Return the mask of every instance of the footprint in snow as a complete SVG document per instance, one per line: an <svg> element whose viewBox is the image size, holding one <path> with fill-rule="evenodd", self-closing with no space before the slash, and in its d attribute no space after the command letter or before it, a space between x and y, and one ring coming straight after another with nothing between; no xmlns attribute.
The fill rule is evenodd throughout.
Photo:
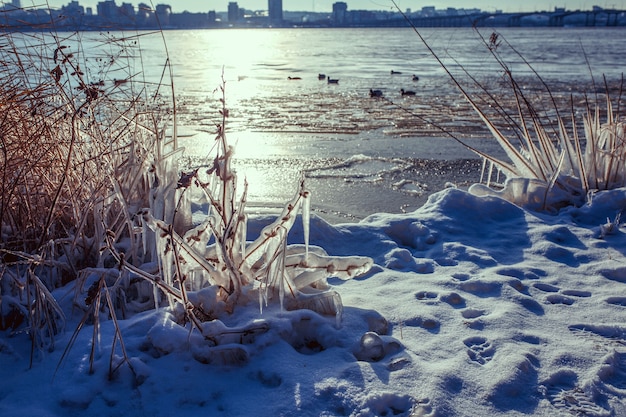
<svg viewBox="0 0 626 417"><path fill-rule="evenodd" d="M466 319L474 319L482 316L486 314L484 310L475 309L471 308L467 308L469 309L466 309L461 312L462 316Z"/></svg>
<svg viewBox="0 0 626 417"><path fill-rule="evenodd" d="M461 312L461 314L465 320L464 323L468 328L476 330L482 330L486 324L479 318L486 314L486 312L482 310L470 308L467 308Z"/></svg>
<svg viewBox="0 0 626 417"><path fill-rule="evenodd" d="M586 298L591 297L592 293L588 291L574 290L564 290L560 292L566 296L571 296L581 298Z"/></svg>
<svg viewBox="0 0 626 417"><path fill-rule="evenodd" d="M594 417L602 417L611 415L610 411L607 410L594 403L590 396L585 393L581 388L577 387L570 389L565 389L557 386L548 388L547 396L551 404L557 408L567 412L571 415L577 416Z"/></svg>
<svg viewBox="0 0 626 417"><path fill-rule="evenodd" d="M606 278L610 280L622 283L626 283L626 267L619 267L617 268L600 270L600 274Z"/></svg>
<svg viewBox="0 0 626 417"><path fill-rule="evenodd" d="M472 277L468 274L464 273L456 273L452 275L452 277L453 279L459 281L466 281L470 279Z"/></svg>
<svg viewBox="0 0 626 417"><path fill-rule="evenodd" d="M495 353L495 348L486 338L482 337L472 337L464 340L464 344L468 347L467 353L471 361L475 362L481 365L485 365L487 362L491 361Z"/></svg>
<svg viewBox="0 0 626 417"><path fill-rule="evenodd" d="M440 325L439 321L433 318L426 318L418 316L405 321L403 324L409 327L420 327L425 329L432 333L436 333L439 331Z"/></svg>
<svg viewBox="0 0 626 417"><path fill-rule="evenodd" d="M612 415L611 411L607 410L595 403L591 397L581 388L576 384L577 378L575 374L568 372L563 372L553 376L551 381L544 385L544 395L553 406L569 415L591 417L607 417Z"/></svg>
<svg viewBox="0 0 626 417"><path fill-rule="evenodd" d="M617 326L585 324L576 324L568 326L569 330L576 335L593 342L598 346L611 351L617 347L622 347L626 346L626 328Z"/></svg>
<svg viewBox="0 0 626 417"><path fill-rule="evenodd" d="M463 297L458 294L454 292L448 294L441 297L441 300L445 302L455 308L464 308L466 304L466 301Z"/></svg>
<svg viewBox="0 0 626 417"><path fill-rule="evenodd" d="M551 304L559 304L570 305L574 304L575 300L570 297L585 298L591 297L592 293L588 291L574 290L562 290L558 287L550 284L537 282L537 283L533 284L533 288L546 293L551 293L546 297L546 301Z"/></svg>
<svg viewBox="0 0 626 417"><path fill-rule="evenodd" d="M532 286L537 289L543 292L551 293L555 293L559 291L559 288L550 284L543 283L537 282L539 283L534 283Z"/></svg>
<svg viewBox="0 0 626 417"><path fill-rule="evenodd" d="M482 297L499 297L501 293L502 287L502 282L484 280L480 279L472 279L472 280L461 282L458 286L460 290Z"/></svg>
<svg viewBox="0 0 626 417"><path fill-rule="evenodd" d="M547 295L546 300L551 304L557 304L570 305L574 304L575 300L569 297L559 294L552 294L548 296Z"/></svg>
<svg viewBox="0 0 626 417"><path fill-rule="evenodd" d="M436 301L439 295L435 292L427 291L419 291L419 292L415 294L416 299L420 301Z"/></svg>
<svg viewBox="0 0 626 417"><path fill-rule="evenodd" d="M626 307L626 297L610 297L605 300L608 304L616 305L617 306Z"/></svg>
<svg viewBox="0 0 626 417"><path fill-rule="evenodd" d="M413 398L407 395L399 395L391 393L377 393L370 396L364 403L369 413L358 413L358 415L370 415L373 411L373 415L378 416L396 416L400 417L404 416L409 417L415 416L414 412L414 405L416 402ZM421 414L425 416L429 414Z"/></svg>
<svg viewBox="0 0 626 417"><path fill-rule="evenodd" d="M616 395L622 397L626 391L626 352L622 351L621 352L613 351L605 360L598 373L599 380L603 382L608 389Z"/></svg>
<svg viewBox="0 0 626 417"><path fill-rule="evenodd" d="M543 270L534 268L526 269L517 268L513 267L504 267L496 270L495 272L499 275L503 276L507 276L515 278L522 280L536 280L541 278L547 276L547 272Z"/></svg>

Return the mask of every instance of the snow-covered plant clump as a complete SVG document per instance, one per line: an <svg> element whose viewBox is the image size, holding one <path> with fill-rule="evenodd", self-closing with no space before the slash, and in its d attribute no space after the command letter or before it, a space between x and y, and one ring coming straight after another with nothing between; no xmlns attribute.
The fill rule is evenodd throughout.
<svg viewBox="0 0 626 417"><path fill-rule="evenodd" d="M613 189L626 186L626 124L613 113L611 102L607 99L606 111L607 119L603 124L600 119L600 112L598 108L593 112L588 110L583 117L584 137L580 138L576 121L573 114L571 133L567 130L562 119L558 118L558 135L554 136L538 120L534 120L537 114L531 111L531 120L527 120L520 109L521 122L523 126L523 143L519 149L478 110L496 138L506 152L513 164L494 158L489 158L507 178L502 190L498 191L481 184L470 186L470 192L476 195L497 195L521 206L534 210L554 212L566 206L574 205L579 206L586 202L590 194L596 191Z"/></svg>
<svg viewBox="0 0 626 417"><path fill-rule="evenodd" d="M620 112L623 108L623 79L617 89L615 109L609 93L611 89L605 79L603 101L594 82L595 104L591 106L586 95L577 98L583 108L576 108L573 95L560 104L548 85L517 50L496 32L492 32L488 39L477 31L478 36L500 68L503 81L511 87L507 96L498 97L474 76L461 66L461 75L453 74L452 69L445 64L414 26L417 35L480 117L503 150L507 158L499 158L468 145L449 132L445 132L485 160L484 168L489 163L488 174L483 176L485 184L475 184L468 189L477 196L496 195L525 208L553 213L566 206L581 206L597 191L626 187L626 123ZM544 89L536 95L519 82L507 60L507 54L530 70ZM505 177L504 183L491 181L494 167ZM559 108L566 104L570 110L563 116ZM461 77L469 78L470 86L463 85ZM583 115L580 123L579 112Z"/></svg>
<svg viewBox="0 0 626 417"><path fill-rule="evenodd" d="M543 99L552 103L549 110L540 110L545 104L535 102L518 82L500 51L504 42L498 33L493 32L485 44L502 69L506 81L510 83L516 117L507 110L504 103L493 105L499 109L498 116L488 115L483 107L461 87L461 90L507 155L508 161L478 152L507 178L500 191L493 190L489 185L476 184L469 188L474 195L497 195L525 208L542 211L555 212L566 206L579 206L585 203L593 192L618 188L626 186L626 124L620 114L621 86L617 99L619 111L614 111L608 87L605 81L605 105L602 110L597 97L595 107L591 108L586 99L584 109L576 109L571 96L569 116L562 116L559 107L548 86L539 75L535 75L545 88ZM507 120L506 127L512 134L507 135L502 127L497 126L496 117ZM512 53L519 55L513 46L507 43ZM583 114L581 123L576 116L579 111ZM601 109L605 116L602 122Z"/></svg>
<svg viewBox="0 0 626 417"><path fill-rule="evenodd" d="M297 193L273 222L265 227L254 241L247 241L246 182L242 192L237 196L237 175L230 165L234 150L227 141L225 127L229 112L225 102L223 81L221 88L222 120L217 126L214 148L215 152L210 164L182 173L176 183L175 204L169 204L171 212L164 212L165 221L156 217L154 206L141 210L142 235L148 240L152 238L155 243L143 247L154 251L150 258L158 261L161 280L157 284L169 287L164 293L171 307L179 307L182 314L210 338L210 331L200 323L220 318L235 311L237 305L258 299L260 310L274 299L286 310L305 308L340 319L342 307L338 294L330 289L326 281L329 276L348 279L367 272L373 261L365 257L329 257L322 248L309 248L310 195L302 179ZM203 222L180 230L175 227L177 216L189 217L191 212L181 213L180 207L187 206L183 202L199 192L204 200L201 205L206 208ZM289 245L286 239L300 212L303 224L304 242L298 245ZM154 277L144 276L151 282Z"/></svg>

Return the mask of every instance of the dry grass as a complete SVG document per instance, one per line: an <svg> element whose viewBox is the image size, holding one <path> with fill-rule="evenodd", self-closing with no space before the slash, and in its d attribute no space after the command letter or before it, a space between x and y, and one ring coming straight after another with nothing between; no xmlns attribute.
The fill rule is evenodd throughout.
<svg viewBox="0 0 626 417"><path fill-rule="evenodd" d="M137 231L136 212L151 205L150 175L176 147L175 138L166 138L165 130L173 118L170 105L163 106L161 97L130 72L130 60L140 61L140 35L115 38L111 35L101 37L98 51L83 52L86 42L79 33L1 33L2 59L0 66L0 182L2 189L0 204L0 254L2 258L0 330L27 331L33 342L34 352L53 348L55 335L63 330L64 314L51 293L57 288L75 281L91 268L110 266L112 260L102 248L106 242L124 249L125 260L136 265L144 264L141 247L142 237ZM128 290L129 286L118 283L115 291Z"/></svg>

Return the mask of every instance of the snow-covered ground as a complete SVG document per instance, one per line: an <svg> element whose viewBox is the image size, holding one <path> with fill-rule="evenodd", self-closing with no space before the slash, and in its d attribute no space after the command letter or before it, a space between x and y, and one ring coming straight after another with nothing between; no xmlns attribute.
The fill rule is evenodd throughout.
<svg viewBox="0 0 626 417"><path fill-rule="evenodd" d="M55 292L70 319L54 350L38 355L29 370L30 343L26 334L0 333L0 415L4 417L49 416L360 416L626 416L626 235L619 227L604 229L600 227L626 207L626 189L598 193L590 204L551 215L528 212L496 197L478 197L454 188L433 194L426 205L409 214L375 214L358 223L331 225L316 217L312 220L311 243L322 247L331 255L359 255L372 257L376 266L366 275L347 281L329 280L344 301L341 321L305 310L281 312L277 305L260 312L257 302L237 309L228 326L245 330L233 337L221 353L203 351L199 335L175 324L166 310L146 312L120 322L124 344L135 373L124 365L108 380L110 347L115 339L112 321L102 322L99 352L94 374L89 374L89 354L93 328L87 323L64 361L57 367L82 313L71 311L72 289L64 288ZM250 221L252 237L270 220L262 215ZM291 242L302 242L302 227L292 229Z"/></svg>

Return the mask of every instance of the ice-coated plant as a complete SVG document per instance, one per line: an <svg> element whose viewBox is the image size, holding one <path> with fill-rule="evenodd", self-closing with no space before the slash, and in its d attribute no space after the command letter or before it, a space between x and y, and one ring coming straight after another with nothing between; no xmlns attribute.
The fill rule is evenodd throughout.
<svg viewBox="0 0 626 417"><path fill-rule="evenodd" d="M141 257L146 264L136 266L126 260L126 253L137 254L138 250L131 245L121 252L113 231L107 230L105 248L116 263L115 271L127 271L127 282L137 278L151 286L154 308L167 308L174 322L182 326L189 325L203 337L191 346L198 361L235 364L247 361L249 351L241 345L253 343L256 336L272 329L269 321L256 320L231 326L224 324L237 314L237 307L258 301L261 315L267 306L276 306L280 311L307 310L335 319L335 326L340 326L343 307L339 294L328 285L327 278L349 279L367 272L374 263L371 258L354 256L348 257L329 256L322 248L309 245L310 195L301 179L297 193L272 223L264 227L259 236L250 242L247 238L248 216L246 210L247 182L241 193L237 193L237 175L232 166L233 149L227 141L226 126L229 113L225 98L225 81L221 80L221 122L217 124L215 138L209 163L181 172L175 162L169 160L175 153L153 161L146 173L150 187L150 204L135 213L135 232L141 234ZM107 294L100 299L115 322L118 309L111 300L111 289L125 289L123 276L112 272L108 280L96 271L90 271L91 289ZM288 235L299 214L303 223L304 241L300 244L288 244ZM193 196L200 196L195 202L205 208L199 223L192 225L190 208ZM150 293L143 289L143 300ZM123 352L124 362L131 364ZM135 284L135 292L143 288ZM297 314L293 320L302 320Z"/></svg>
<svg viewBox="0 0 626 417"><path fill-rule="evenodd" d="M576 110L572 103L568 124L563 116L546 83L535 73L545 88L546 99L552 103L555 116L552 120L545 120L517 82L497 50L502 38L495 31L485 43L502 68L511 86L517 109L517 122L515 126L515 136L520 139L518 146L497 126L493 116L489 116L464 89L460 89L507 155L511 162L486 155L482 155L498 168L506 177L502 190L496 191L486 185L474 184L469 191L477 195L498 195L516 204L535 210L554 212L566 206L583 204L592 192L622 187L626 185L626 125L618 111L614 110L605 80L606 100L603 110L598 102L592 110L589 105L583 110L582 124L576 116ZM601 111L607 114L602 122ZM621 100L621 87L617 101ZM508 119L513 116L505 114Z"/></svg>
<svg viewBox="0 0 626 417"><path fill-rule="evenodd" d="M76 307L97 312L103 305L93 308L86 301L88 291L98 287L111 289L111 303L119 312L130 313L138 311L134 301L143 297L144 287L151 288L126 275L120 278L105 271L113 265L104 248L107 243L123 253L125 261L137 266L144 264L141 254L141 234L137 232L134 212L150 204L148 174L152 166L165 164L167 154L177 147L172 139L167 139L163 132L176 113L157 96L149 94L146 85L133 69L131 61L138 58L140 35L118 38L104 34L98 41L102 48L85 53L82 34L28 33L3 32L1 36L3 63L0 69L0 106L3 116L0 120L0 183L3 189L0 204L0 330L25 332L32 338L33 354L54 348L56 336L64 329L65 313L53 295L56 289L68 285L74 285ZM98 315L91 318L96 324Z"/></svg>
<svg viewBox="0 0 626 417"><path fill-rule="evenodd" d="M271 224L267 225L253 241L247 241L247 227L248 217L246 210L247 182L238 196L237 189L237 174L232 167L233 148L227 142L226 125L229 113L225 99L225 82L221 81L221 122L217 124L211 163L180 174L176 184L177 193L171 195L177 204L169 204L173 212L165 214L169 221L156 217L153 206L140 211L144 237L149 237L153 232L154 244L143 249L155 250L163 285L169 286L166 294L170 307L178 308L183 316L209 337L203 322L214 320L234 312L238 304L246 304L253 299L258 299L260 309L274 301L287 310L305 308L340 319L342 308L340 296L329 288L326 279L331 276L343 279L348 279L366 272L372 266L372 259L363 257L330 257L321 248L309 246L310 195L302 179L294 197ZM182 229L175 227L177 216L189 217L191 213L183 213L181 201L197 193L204 199L203 222ZM289 245L286 239L300 212L305 238L303 244Z"/></svg>

